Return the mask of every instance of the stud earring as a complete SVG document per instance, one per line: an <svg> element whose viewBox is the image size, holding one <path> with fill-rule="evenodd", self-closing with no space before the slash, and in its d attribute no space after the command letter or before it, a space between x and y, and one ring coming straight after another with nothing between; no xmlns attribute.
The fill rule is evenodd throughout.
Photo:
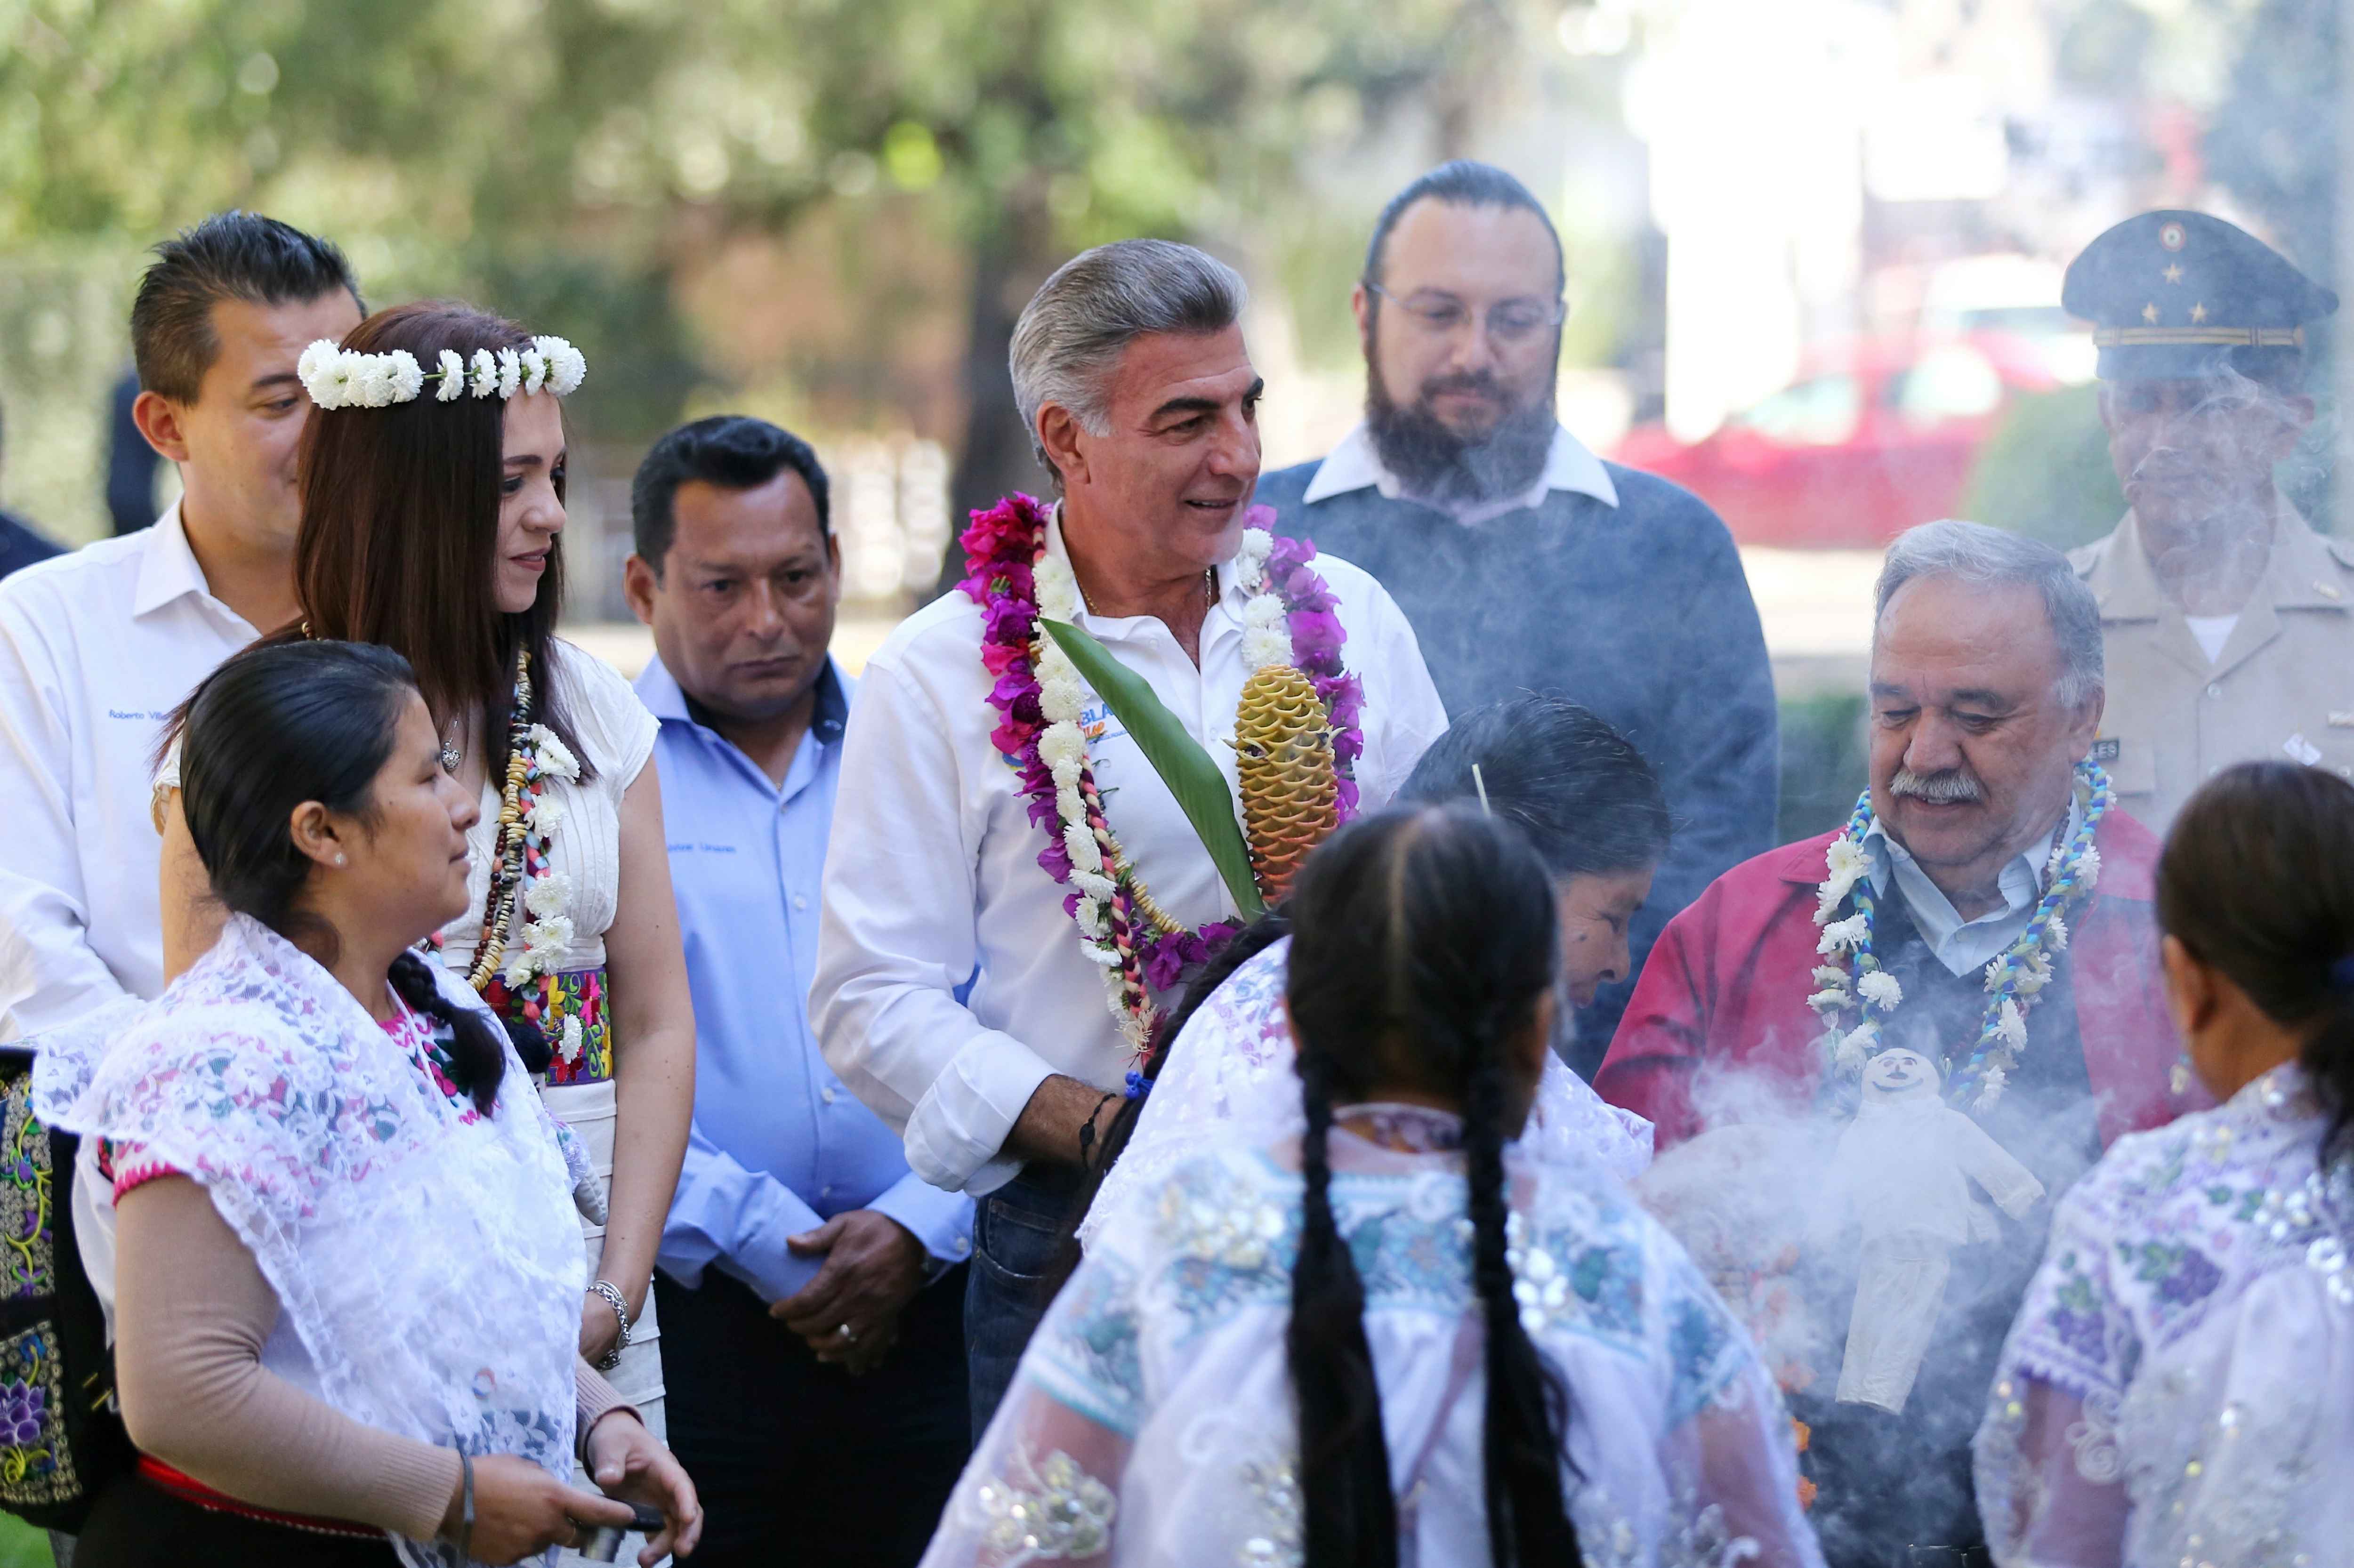
<svg viewBox="0 0 2354 1568"><path fill-rule="evenodd" d="M347 865L347 855L339 852L334 858L334 864L340 867Z"/></svg>

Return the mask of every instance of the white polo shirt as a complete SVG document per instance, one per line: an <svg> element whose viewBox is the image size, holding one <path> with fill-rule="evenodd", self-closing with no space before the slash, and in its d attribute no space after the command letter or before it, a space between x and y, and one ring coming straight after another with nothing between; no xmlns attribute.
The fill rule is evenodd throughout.
<svg viewBox="0 0 2354 1568"><path fill-rule="evenodd" d="M151 818L153 753L169 715L205 674L258 636L254 627L213 597L188 545L175 503L154 525L25 568L0 583L0 1042L58 1028L122 995L152 999L162 987L158 836Z"/></svg>

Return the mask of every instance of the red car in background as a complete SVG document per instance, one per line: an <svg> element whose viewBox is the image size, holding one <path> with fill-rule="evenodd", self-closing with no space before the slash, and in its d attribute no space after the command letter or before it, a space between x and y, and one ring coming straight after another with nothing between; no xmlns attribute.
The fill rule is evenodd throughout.
<svg viewBox="0 0 2354 1568"><path fill-rule="evenodd" d="M1738 543L1771 546L1878 548L1916 524L1954 514L1981 447L2017 395L2058 387L2048 353L2032 341L1999 333L1978 333L1923 345L1860 340L1809 350L1794 382L1691 444L1679 441L1659 424L1631 429L1610 455L1622 464L1656 473L1692 490L1719 512Z"/></svg>

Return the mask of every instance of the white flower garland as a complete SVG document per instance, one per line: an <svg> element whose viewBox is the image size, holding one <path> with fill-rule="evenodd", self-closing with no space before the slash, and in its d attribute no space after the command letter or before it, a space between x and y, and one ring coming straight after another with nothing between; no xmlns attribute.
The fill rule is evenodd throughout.
<svg viewBox="0 0 2354 1568"><path fill-rule="evenodd" d="M2028 1040L2026 1015L2053 976L2052 955L2065 951L2071 936L2063 912L2092 894L2102 866L2093 833L2114 800L2107 778L2099 766L2085 762L2077 770L2084 811L2073 834L2055 843L2044 871L2045 888L2020 937L1984 969L1984 988L1990 997L1970 1054L1954 1070L1946 1091L1957 1105L1977 1090L1969 1108L1983 1112L1996 1106ZM1903 1001L1903 989L1882 966L1872 946L1876 898L1869 887L1870 858L1861 844L1874 817L1866 791L1844 832L1826 850L1827 878L1819 885L1815 922L1823 927L1817 953L1828 961L1812 971L1819 989L1807 1000L1827 1028L1819 1044L1841 1075L1858 1076L1870 1056L1881 1049L1885 1019ZM1851 901L1852 912L1840 920L1831 917Z"/></svg>
<svg viewBox="0 0 2354 1568"><path fill-rule="evenodd" d="M553 870L552 835L566 815L565 804L543 785L523 807L519 827L530 839L541 870L528 877L520 900L525 917L519 947L509 948L500 975L511 991L522 991L535 975L556 972L563 952L576 936L575 925L567 913L574 889L569 876ZM528 732L532 753L531 763L544 778L577 783L580 776L578 760L551 728L535 724ZM577 1059L578 1045L569 1032L564 1043L567 1060Z"/></svg>
<svg viewBox="0 0 2354 1568"><path fill-rule="evenodd" d="M1078 786L1090 760L1081 718L1088 690L1077 669L1041 625L1030 648L1045 725L1038 739L1039 755L1054 777L1058 825L1072 863L1072 883L1079 892L1073 915L1085 955L1100 969L1108 1005L1133 1051L1145 1050L1147 1025L1123 1004L1120 954L1103 908L1115 893L1117 870L1126 863L1125 852L1107 824L1099 830L1090 822ZM1275 540L1268 529L1246 528L1235 565L1237 581L1251 596L1244 609L1244 659L1247 671L1292 662L1293 648L1284 604L1270 584L1265 567ZM1042 553L1033 570L1040 619L1072 622L1081 607L1077 586L1066 562Z"/></svg>
<svg viewBox="0 0 2354 1568"><path fill-rule="evenodd" d="M344 349L332 339L313 342L298 358L297 375L314 404L323 410L352 407L382 408L416 399L428 380L439 381L435 400L451 402L468 391L476 398L496 396L503 399L546 390L562 397L577 389L588 373L584 356L564 338L541 334L524 349L475 350L471 367L453 350L440 351L435 370L427 373L413 355L399 348L379 355Z"/></svg>

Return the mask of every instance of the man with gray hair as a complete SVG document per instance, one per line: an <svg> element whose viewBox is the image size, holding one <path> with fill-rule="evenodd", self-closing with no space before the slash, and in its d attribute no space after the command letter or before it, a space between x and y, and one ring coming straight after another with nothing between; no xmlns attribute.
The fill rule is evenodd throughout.
<svg viewBox="0 0 2354 1568"><path fill-rule="evenodd" d="M1043 1308L1057 1237L1097 1144L1167 994L1230 928L1236 906L1182 807L1112 710L1047 637L1041 620L1075 623L1144 683L1235 785L1237 702L1254 673L1284 662L1312 683L1333 731L1334 789L1369 808L1384 803L1447 720L1410 627L1384 590L1362 570L1265 531L1272 514L1249 507L1261 461L1256 410L1262 388L1241 334L1242 280L1192 247L1140 239L1104 246L1074 258L1043 285L1016 324L1010 371L1032 440L1061 498L1051 508L1020 495L973 517L965 583L904 622L866 665L848 726L823 883L820 952L810 1007L827 1062L851 1090L899 1131L915 1173L977 1198L966 1323L975 1434L987 1425Z"/></svg>
<svg viewBox="0 0 2354 1568"><path fill-rule="evenodd" d="M1911 529L1890 548L1879 584L1870 678L1870 787L1846 826L1734 867L1669 925L1648 961L1595 1086L1608 1101L1652 1118L1662 1150L1728 1118L1726 1082L1744 1075L1800 1114L1826 1118L1804 1141L1828 1155L1860 1105L1893 1097L1962 1112L2035 1181L1989 1194L2025 1217L1998 1219L1956 1168L1888 1172L1881 1194L1949 1189L1970 1245L1918 1246L1903 1213L1872 1213L1864 1250L1827 1240L1794 1287L1824 1324L1849 1327L1784 1368L1796 1411L1816 1429L1808 1466L1822 1491L1814 1513L1833 1564L1981 1562L1968 1453L2000 1340L2041 1253L2051 1212L2031 1192L2059 1195L2120 1134L2160 1125L2198 1103L2161 999L2152 885L2158 842L2119 809L2093 750L2105 703L2099 607L2062 556L2046 546L1976 524L1946 521ZM1915 1340L1891 1357L1888 1321L1857 1300L1856 1279L1885 1284L1886 1255L1872 1251L1873 1236L1893 1238L1933 1306L1910 1324ZM1866 1138L1910 1160L1927 1157L1875 1123ZM1808 1209L1820 1172L1792 1178L1791 1210ZM1852 1375L1893 1359L1912 1368L1892 1383ZM1857 1223L1832 1213L1817 1236Z"/></svg>

